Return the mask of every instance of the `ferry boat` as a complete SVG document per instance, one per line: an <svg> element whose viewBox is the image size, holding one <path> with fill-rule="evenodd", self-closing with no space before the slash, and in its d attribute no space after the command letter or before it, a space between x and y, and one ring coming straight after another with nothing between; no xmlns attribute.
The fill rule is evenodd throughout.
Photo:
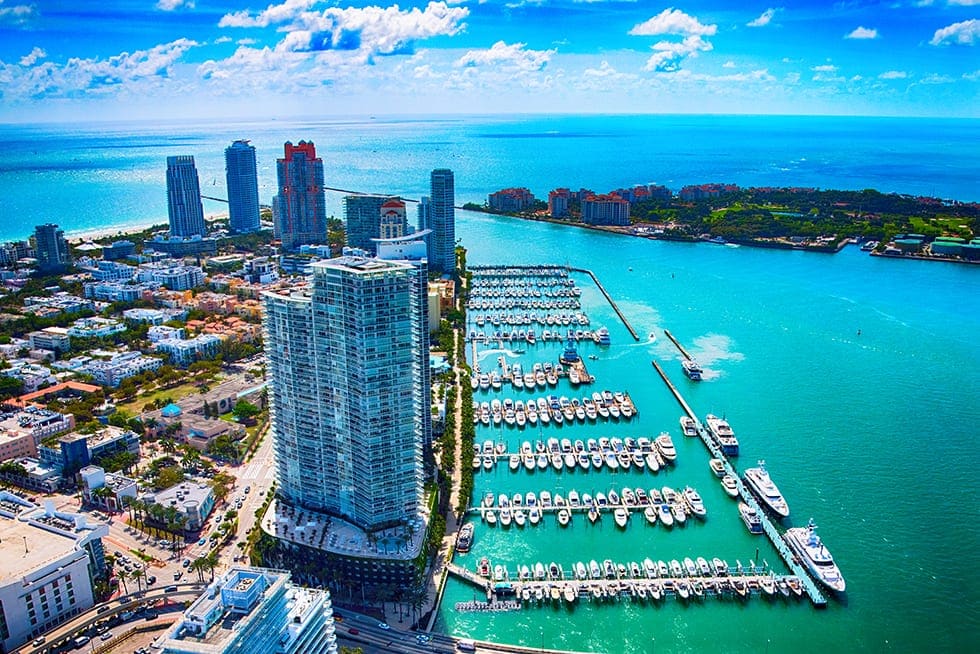
<svg viewBox="0 0 980 654"><path fill-rule="evenodd" d="M703 370L695 360L691 359L684 359L682 362L682 367L686 376L693 381L700 381L702 378Z"/></svg>
<svg viewBox="0 0 980 654"><path fill-rule="evenodd" d="M729 456L738 456L739 452L739 444L732 429L727 421L712 414L708 414L705 419L705 423L710 433L724 453Z"/></svg>
<svg viewBox="0 0 980 654"><path fill-rule="evenodd" d="M790 512L788 505L777 487L770 478L764 461L760 459L758 467L746 469L744 475L745 479L749 486L766 506L779 516L784 518L789 516Z"/></svg>
<svg viewBox="0 0 980 654"><path fill-rule="evenodd" d="M473 539L474 529L474 524L469 522L464 524L459 533L457 545L457 551L463 553L470 551Z"/></svg>
<svg viewBox="0 0 980 654"><path fill-rule="evenodd" d="M680 417L680 425L683 435L689 437L697 437L698 433L696 423L693 419L686 415Z"/></svg>
<svg viewBox="0 0 980 654"><path fill-rule="evenodd" d="M758 535L763 533L762 521L756 510L744 503L739 503L738 507L740 515L750 534Z"/></svg>
<svg viewBox="0 0 980 654"><path fill-rule="evenodd" d="M832 556L816 533L816 526L811 518L806 527L792 528L788 529L784 536L787 543L818 581L834 592L841 593L845 592L846 584Z"/></svg>

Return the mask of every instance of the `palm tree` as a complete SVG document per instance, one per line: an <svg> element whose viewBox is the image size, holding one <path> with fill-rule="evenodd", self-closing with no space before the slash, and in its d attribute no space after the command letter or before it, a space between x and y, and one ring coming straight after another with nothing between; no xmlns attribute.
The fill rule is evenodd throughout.
<svg viewBox="0 0 980 654"><path fill-rule="evenodd" d="M217 550L211 550L205 558L206 563L206 567L210 573L210 581L214 581L214 571L218 564L218 557Z"/></svg>
<svg viewBox="0 0 980 654"><path fill-rule="evenodd" d="M204 578L203 574L205 567L206 561L205 557L198 557L189 564L188 569L191 572L198 572L199 581L202 583L204 582Z"/></svg>
<svg viewBox="0 0 980 654"><path fill-rule="evenodd" d="M129 579L129 573L125 569L121 568L116 571L116 575L119 581L123 584L124 594L128 595L128 588L125 582L128 577Z"/></svg>

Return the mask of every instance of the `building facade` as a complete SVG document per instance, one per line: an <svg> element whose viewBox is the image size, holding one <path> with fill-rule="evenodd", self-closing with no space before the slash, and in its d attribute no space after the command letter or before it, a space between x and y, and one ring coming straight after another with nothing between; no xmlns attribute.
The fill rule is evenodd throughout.
<svg viewBox="0 0 980 654"><path fill-rule="evenodd" d="M225 150L226 178L229 207L229 227L231 232L241 234L260 230L260 211L255 148L246 140L237 140Z"/></svg>
<svg viewBox="0 0 980 654"><path fill-rule="evenodd" d="M166 633L162 643L162 654L337 654L337 645L331 599L328 591L310 589L292 584L289 572L236 565L214 581L187 609L182 616Z"/></svg>
<svg viewBox="0 0 980 654"><path fill-rule="evenodd" d="M521 212L532 208L536 199L528 188L521 187L519 188L507 188L493 193L488 196L488 205L493 211L508 212Z"/></svg>
<svg viewBox="0 0 980 654"><path fill-rule="evenodd" d="M271 398L279 498L285 503L339 517L368 532L402 524L418 515L422 493L422 435L416 421L416 386L422 383L415 371L416 356L412 306L413 267L402 263L355 257L343 257L313 264L314 288L289 295L265 293L265 343L271 380Z"/></svg>
<svg viewBox="0 0 980 654"><path fill-rule="evenodd" d="M628 226L630 222L630 206L628 201L616 195L608 194L587 196L582 201L582 219L585 224L596 225Z"/></svg>
<svg viewBox="0 0 980 654"><path fill-rule="evenodd" d="M49 223L36 226L34 235L35 247L35 255L39 271L46 274L64 272L71 263L70 255L67 242L64 237L64 232L55 224Z"/></svg>
<svg viewBox="0 0 980 654"><path fill-rule="evenodd" d="M304 244L327 243L327 225L325 203L323 162L316 155L314 142L300 141L296 146L287 141L284 146L284 158L277 160L278 193L274 202L275 237L280 239L285 250L292 251Z"/></svg>
<svg viewBox="0 0 980 654"><path fill-rule="evenodd" d="M204 236L206 232L198 175L193 156L188 155L168 156L166 173L169 223L171 236L185 238L193 236Z"/></svg>
<svg viewBox="0 0 980 654"><path fill-rule="evenodd" d="M455 208L454 173L448 169L437 169L432 171L430 178L430 192L428 210L428 222L424 227L432 230L428 243L428 263L431 270L442 273L453 273L455 269Z"/></svg>

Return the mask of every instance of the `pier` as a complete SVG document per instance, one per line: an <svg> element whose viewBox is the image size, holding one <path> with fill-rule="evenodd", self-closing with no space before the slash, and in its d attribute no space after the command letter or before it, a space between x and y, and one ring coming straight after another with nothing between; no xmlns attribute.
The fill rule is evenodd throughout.
<svg viewBox="0 0 980 654"><path fill-rule="evenodd" d="M491 589L491 581L463 567L449 561L446 566L449 573L479 588L490 595Z"/></svg>
<svg viewBox="0 0 980 654"><path fill-rule="evenodd" d="M736 480L739 496L747 505L756 510L761 519L764 533L787 565L801 581L804 589L814 606L821 608L827 606L827 600L806 571L797 561L795 556L789 548L767 513L758 503L743 483L740 476L721 449L713 440L683 397L670 380L658 362L654 360L652 364L685 413L696 422L699 436L713 457L723 461L725 472Z"/></svg>
<svg viewBox="0 0 980 654"><path fill-rule="evenodd" d="M640 341L639 337L623 313L592 271L588 269L568 267L568 270L589 275L625 326L632 336L635 341Z"/></svg>
<svg viewBox="0 0 980 654"><path fill-rule="evenodd" d="M687 360L692 360L692 357L670 332L670 331L664 328L664 333L668 338L677 348L681 353Z"/></svg>

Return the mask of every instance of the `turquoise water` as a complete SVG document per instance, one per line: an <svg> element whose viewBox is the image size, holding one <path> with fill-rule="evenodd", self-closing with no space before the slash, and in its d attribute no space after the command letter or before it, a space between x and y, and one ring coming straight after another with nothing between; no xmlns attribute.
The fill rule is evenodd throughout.
<svg viewBox="0 0 980 654"><path fill-rule="evenodd" d="M166 222L165 157L180 154L195 155L203 195L226 198L223 150L235 139L251 139L257 151L260 201L269 205L276 190L275 163L284 141L313 140L324 162L327 187L418 197L428 194L429 170L446 167L454 170L458 203L483 202L491 191L512 186L526 186L543 199L553 187L590 188L598 192L655 181L676 190L689 183L724 182L742 185L807 186L918 194L980 202L980 120L754 116L586 116L564 115L306 120L255 122L102 123L30 126L0 125L0 241L27 237L36 223L57 222L67 233ZM327 210L342 217L342 193L327 192ZM205 214L225 212L228 205L205 199Z"/></svg>
<svg viewBox="0 0 980 654"><path fill-rule="evenodd" d="M705 499L709 519L678 530L647 526L637 514L623 533L606 516L597 528L580 515L564 530L551 518L532 528L477 527L473 550L456 561L473 568L482 555L509 565L557 560L568 570L573 561L665 559L702 555L746 562L757 554L779 569L779 560L764 537L749 536L707 465L708 455L700 441L679 436L679 407L649 363L657 358L699 416L711 412L727 416L741 441L740 469L763 457L791 506L793 525L816 519L849 584L846 600L817 611L808 602L708 600L687 606L673 599L657 605L575 603L494 614L456 613L454 603L473 599L473 589L455 580L449 582L439 623L454 633L527 645L611 652L907 651L959 651L978 641L980 617L976 580L978 457L972 426L979 422L980 269L879 259L849 248L837 255L659 242L465 213L457 227L471 263L566 263L592 269L626 314L645 342L635 343L586 275L575 275L593 326L609 326L614 344L606 350L584 344L582 354L597 353L599 360L586 361L600 388L629 390L640 412L639 419L610 426L546 427L542 435L577 438L672 433L679 453L676 468L665 473L511 472L505 464L476 476L476 493L551 490L589 492L624 486L695 486ZM706 381L696 385L681 375L678 352L662 333L667 327L706 368ZM477 427L477 440L503 438L515 450L522 440L539 438L538 430ZM557 360L559 345L526 347L525 362ZM494 368L498 352L490 352L482 367ZM556 394L571 396L574 391L563 381Z"/></svg>

